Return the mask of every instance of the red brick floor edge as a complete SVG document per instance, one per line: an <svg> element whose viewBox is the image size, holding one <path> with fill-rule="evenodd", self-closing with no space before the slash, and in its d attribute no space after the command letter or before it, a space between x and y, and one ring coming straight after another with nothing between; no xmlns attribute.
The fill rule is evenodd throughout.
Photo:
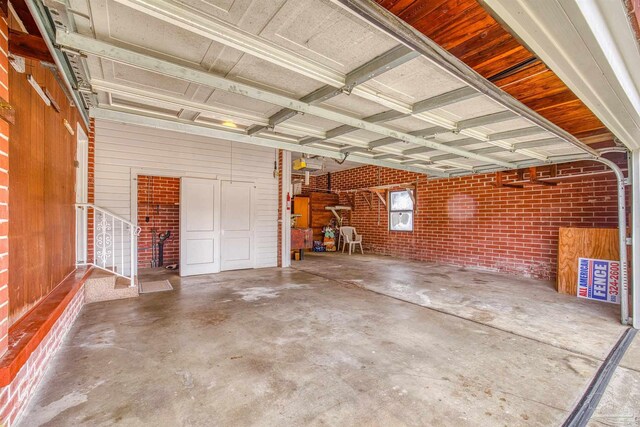
<svg viewBox="0 0 640 427"><path fill-rule="evenodd" d="M79 268L64 280L41 302L10 328L9 335L9 348L0 360L0 425L7 426L13 425L23 411L45 372L49 362L62 342L63 337L73 324L84 303L84 284L90 273L91 268Z"/></svg>

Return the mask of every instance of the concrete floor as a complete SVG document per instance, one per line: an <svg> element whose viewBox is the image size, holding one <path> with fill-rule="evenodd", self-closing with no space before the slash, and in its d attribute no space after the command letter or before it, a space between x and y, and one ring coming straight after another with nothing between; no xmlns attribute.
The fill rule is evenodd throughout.
<svg viewBox="0 0 640 427"><path fill-rule="evenodd" d="M617 322L617 306L582 301L555 293L549 283L501 275L373 256L324 254L307 257L292 269L247 270L181 279L169 274L174 291L146 294L134 299L91 304L84 308L22 420L22 426L121 425L429 425L450 426L505 425L560 425L579 399L602 361L624 329ZM621 408L602 408L603 416L615 416ZM154 273L140 279L159 280L166 273ZM637 369L633 358L628 370Z"/></svg>
<svg viewBox="0 0 640 427"><path fill-rule="evenodd" d="M640 339L636 337L629 347L614 374L596 410L591 419L590 426L598 427L611 426L640 426Z"/></svg>

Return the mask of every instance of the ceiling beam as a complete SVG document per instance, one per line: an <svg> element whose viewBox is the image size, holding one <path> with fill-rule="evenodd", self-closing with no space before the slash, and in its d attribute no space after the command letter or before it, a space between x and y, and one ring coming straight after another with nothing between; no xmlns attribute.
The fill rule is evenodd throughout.
<svg viewBox="0 0 640 427"><path fill-rule="evenodd" d="M463 120L457 122L457 129L460 130L483 126L501 122L513 119L518 117L516 114L510 111L502 111L486 115Z"/></svg>
<svg viewBox="0 0 640 427"><path fill-rule="evenodd" d="M573 145L596 158L601 157L595 150L582 143L572 135L532 110L479 75L459 59L430 39L419 33L407 23L398 18L378 4L369 0L330 0L359 18L419 52L427 59L439 67L508 109Z"/></svg>
<svg viewBox="0 0 640 427"><path fill-rule="evenodd" d="M386 137L395 137L403 141L426 146L446 152L498 165L507 168L514 168L511 163L448 146L418 137L376 124L369 123L357 118L328 109L302 102L298 100L242 83L199 69L192 68L156 57L122 48L114 45L77 34L58 31L56 35L56 42L60 45L86 54L132 66L159 74L202 85L288 108L301 112L373 132Z"/></svg>
<svg viewBox="0 0 640 427"><path fill-rule="evenodd" d="M460 147L482 143L474 138L466 138L464 139L457 140L446 142L441 142L451 147ZM409 155L422 154L434 151L438 151L434 149L429 147L417 147L405 150L401 153L404 155Z"/></svg>
<svg viewBox="0 0 640 427"><path fill-rule="evenodd" d="M412 111L414 114L443 107L455 103L480 96L483 94L469 86L454 90L417 102L413 104Z"/></svg>
<svg viewBox="0 0 640 427"><path fill-rule="evenodd" d="M563 141L556 138L548 138L546 139L538 140L522 142L512 144L512 149L517 150L535 148L552 145L557 145Z"/></svg>
<svg viewBox="0 0 640 427"><path fill-rule="evenodd" d="M25 0L11 0L11 6L15 12L18 18L27 32L28 33L35 36L41 36L41 34L37 24L28 7Z"/></svg>
<svg viewBox="0 0 640 427"><path fill-rule="evenodd" d="M207 15L190 10L176 2L161 0L115 0L116 2L175 26L184 29L193 33L278 65L295 72L336 87L342 87L345 83L345 76L327 66L316 61L310 60L299 54L237 27L211 15Z"/></svg>
<svg viewBox="0 0 640 427"><path fill-rule="evenodd" d="M436 134L447 130L447 129L437 126L432 127L410 132L410 134L416 136L420 137L435 138ZM397 138L388 137L386 138L379 139L370 142L368 146L371 149L400 142ZM475 142L481 142L480 140Z"/></svg>
<svg viewBox="0 0 640 427"><path fill-rule="evenodd" d="M501 147L494 146L490 147L482 148L472 151L474 152L487 154L501 152L510 152ZM459 159L460 157L450 154L441 155L430 157L430 161L439 161Z"/></svg>
<svg viewBox="0 0 640 427"><path fill-rule="evenodd" d="M11 29L9 29L9 36L8 43L9 53L26 58L49 63L54 63L54 59L49 51L45 41L40 35L34 35Z"/></svg>
<svg viewBox="0 0 640 427"><path fill-rule="evenodd" d="M197 124L174 119L156 117L100 108L92 108L89 113L92 118L122 123L132 124L212 138L222 139L247 144L299 152L341 160L345 160L345 154L329 149L305 146L301 147L294 143L260 136L250 136L242 132L228 128L222 129L201 124ZM368 164L424 174L428 173L438 176L447 176L440 169L417 167L368 157L352 154L348 156L349 161L364 164Z"/></svg>
<svg viewBox="0 0 640 427"><path fill-rule="evenodd" d="M345 84L341 89L330 85L326 85L316 90L301 98L300 101L312 104L318 104L334 97L342 93L351 93L354 87L378 76L417 57L418 54L402 45L398 45L385 53L362 65L346 75L345 80ZM269 127L273 127L286 120L293 117L298 113L294 110L286 108L272 115L269 120ZM250 129L251 134L264 130L266 126L252 126Z"/></svg>
<svg viewBox="0 0 640 427"><path fill-rule="evenodd" d="M530 127L495 133L487 135L488 141L493 141L504 140L514 138L534 135L541 134L545 132L545 130L535 126L534 127Z"/></svg>
<svg viewBox="0 0 640 427"><path fill-rule="evenodd" d="M343 90L347 93L351 93L354 87L372 79L405 63L420 56L420 54L403 45L398 45L385 53L362 65L346 75L345 82Z"/></svg>
<svg viewBox="0 0 640 427"><path fill-rule="evenodd" d="M394 120L400 118L407 117L424 112L429 110L443 107L447 105L483 95L472 88L464 87L420 101L412 105L412 113L408 114L395 110L388 110L363 118L363 120L372 123L381 123ZM427 131L433 130L433 133L449 130L441 126L436 126L425 129ZM425 136L428 134L410 132L415 136ZM305 143L310 143L317 142L317 139L305 141ZM460 123L458 123L456 128L460 129ZM354 126L351 131L358 130ZM478 119L484 118L488 116L484 116ZM327 135L326 139L330 139ZM342 132L341 135L347 132ZM377 141L375 143L382 143Z"/></svg>
<svg viewBox="0 0 640 427"><path fill-rule="evenodd" d="M374 155L374 158L377 159L388 159L402 157L402 156L398 154L389 153L386 153L382 154Z"/></svg>

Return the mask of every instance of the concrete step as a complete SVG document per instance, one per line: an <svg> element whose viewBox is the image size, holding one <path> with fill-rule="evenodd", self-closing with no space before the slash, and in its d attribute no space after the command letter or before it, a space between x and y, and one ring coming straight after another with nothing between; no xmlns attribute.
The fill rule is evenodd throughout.
<svg viewBox="0 0 640 427"><path fill-rule="evenodd" d="M130 281L129 280L100 269L94 268L93 272L86 282L84 287L85 297L85 302L89 303L112 300L130 298L139 296L138 287L130 287Z"/></svg>

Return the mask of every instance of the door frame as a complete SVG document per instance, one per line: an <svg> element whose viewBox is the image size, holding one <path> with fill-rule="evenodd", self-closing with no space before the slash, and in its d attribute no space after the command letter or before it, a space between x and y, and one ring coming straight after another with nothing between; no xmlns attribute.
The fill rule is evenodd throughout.
<svg viewBox="0 0 640 427"><path fill-rule="evenodd" d="M130 221L138 227L138 184L138 176L156 176L178 178L188 177L195 178L200 178L217 180L218 176L215 174L211 174L169 169L141 168L131 168L130 169ZM134 265L136 275L138 271L138 254L137 241L133 252L134 254L135 262Z"/></svg>
<svg viewBox="0 0 640 427"><path fill-rule="evenodd" d="M255 234L256 216L256 194L257 184L255 180L239 179L224 179L219 181L220 183L220 204L225 203L222 199L223 196L222 187L225 182L230 183L245 183L251 185L251 201L250 220L252 232L251 243L252 241L250 250L252 255L251 266L245 269L256 269L256 238ZM224 269L222 265L222 212L219 205L218 208L218 216L220 220L220 249L219 253L220 259L220 271L232 271L236 269Z"/></svg>
<svg viewBox="0 0 640 427"><path fill-rule="evenodd" d="M88 170L89 140L87 134L81 124L77 122L76 127L76 152L75 197L75 203L88 203ZM88 256L87 240L88 234L87 208L75 208L76 216L76 232L75 259L76 265L89 263Z"/></svg>

